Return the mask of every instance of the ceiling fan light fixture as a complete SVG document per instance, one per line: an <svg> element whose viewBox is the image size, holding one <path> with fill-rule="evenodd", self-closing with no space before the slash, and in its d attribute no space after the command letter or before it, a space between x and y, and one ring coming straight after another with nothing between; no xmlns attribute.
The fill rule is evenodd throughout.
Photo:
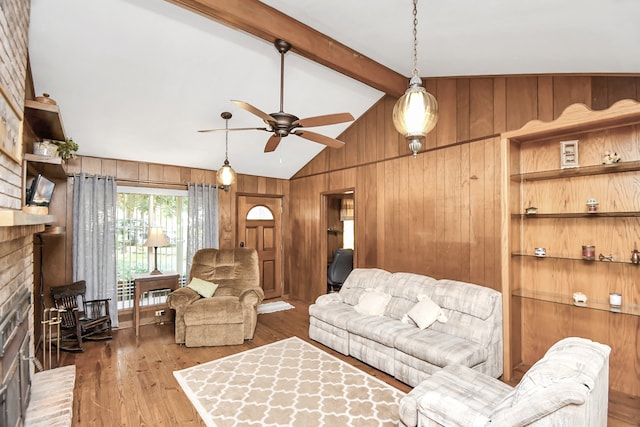
<svg viewBox="0 0 640 427"><path fill-rule="evenodd" d="M217 181L219 188L227 192L229 191L231 185L235 184L236 180L236 173L230 165L228 158L228 134L229 130L228 125L228 120L232 117L231 113L227 112L223 112L221 116L225 121L225 159L222 166L218 169L217 174Z"/></svg>
<svg viewBox="0 0 640 427"><path fill-rule="evenodd" d="M399 133L402 134L409 143L409 147L415 158L422 146L422 141L426 136L436 125L438 120L439 114L438 104L434 96L429 93L422 85L422 79L418 76L419 72L417 68L417 0L413 0L413 13L414 17L413 24L413 68L412 76L409 87L405 93L399 98L394 107L393 112L393 123Z"/></svg>

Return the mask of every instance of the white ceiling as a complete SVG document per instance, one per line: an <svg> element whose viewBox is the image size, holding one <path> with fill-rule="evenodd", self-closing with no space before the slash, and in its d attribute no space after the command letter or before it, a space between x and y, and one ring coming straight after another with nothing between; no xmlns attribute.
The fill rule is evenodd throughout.
<svg viewBox="0 0 640 427"><path fill-rule="evenodd" d="M197 133L199 129L224 128L223 110L233 114L229 127L262 127L263 121L229 102L233 99L245 101L268 113L279 111L279 52L264 40L230 28L162 0L31 0L30 57L36 94L49 93L60 105L66 133L80 145L79 155L135 160L216 170L224 160L225 133ZM421 1L418 5L418 67L422 77L546 73L640 73L640 57L638 53L640 0L489 0ZM264 0L269 5L407 77L412 71L412 2L408 0ZM303 117L348 111L358 118L380 98L384 93L292 53L286 54L284 111ZM239 173L288 179L325 147L295 136L286 137L274 153L262 153L269 134L253 130L229 133L229 161ZM312 129L336 138L349 124Z"/></svg>

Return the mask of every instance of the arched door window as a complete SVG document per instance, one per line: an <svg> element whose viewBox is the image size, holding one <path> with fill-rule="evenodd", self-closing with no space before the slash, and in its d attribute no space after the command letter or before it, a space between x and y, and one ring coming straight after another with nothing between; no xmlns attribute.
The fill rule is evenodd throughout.
<svg viewBox="0 0 640 427"><path fill-rule="evenodd" d="M274 216L270 209L263 205L255 206L248 211L246 218L248 220L274 220Z"/></svg>

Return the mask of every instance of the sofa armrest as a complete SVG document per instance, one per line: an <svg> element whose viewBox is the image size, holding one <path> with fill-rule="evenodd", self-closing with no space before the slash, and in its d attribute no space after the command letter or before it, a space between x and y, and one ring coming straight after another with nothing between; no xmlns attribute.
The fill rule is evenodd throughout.
<svg viewBox="0 0 640 427"><path fill-rule="evenodd" d="M460 399L456 397L440 393L436 391L428 391L423 396L420 402L419 407L420 416L425 417L430 421L437 423L437 425L456 427L478 427L487 425L489 418L474 408L468 405L464 399ZM419 421L417 425L428 425L426 421Z"/></svg>
<svg viewBox="0 0 640 427"><path fill-rule="evenodd" d="M190 288L186 287L182 287L170 293L167 297L167 301L169 308L174 309L181 308L191 304L202 297L195 291Z"/></svg>
<svg viewBox="0 0 640 427"><path fill-rule="evenodd" d="M490 417L492 423L496 425L509 425L515 427L522 426L526 426L536 421L553 413L559 413L563 407L570 405L582 405L585 403L589 390L585 385L573 382L565 382L556 384L548 388L542 388L540 392L535 394L527 399L523 399L511 406L506 402L499 407ZM570 417L565 425L572 424Z"/></svg>
<svg viewBox="0 0 640 427"><path fill-rule="evenodd" d="M245 289L240 293L239 298L240 303L244 306L256 307L258 305L263 301L264 297L264 292L262 288L258 287L253 288Z"/></svg>
<svg viewBox="0 0 640 427"><path fill-rule="evenodd" d="M342 302L342 299L339 293L331 293L327 294L319 295L314 304L321 305L326 305L335 302Z"/></svg>

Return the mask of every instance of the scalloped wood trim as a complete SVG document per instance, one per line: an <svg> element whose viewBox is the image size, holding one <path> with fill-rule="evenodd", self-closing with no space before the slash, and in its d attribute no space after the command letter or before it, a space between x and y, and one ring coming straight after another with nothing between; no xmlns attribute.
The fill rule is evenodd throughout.
<svg viewBox="0 0 640 427"><path fill-rule="evenodd" d="M544 136L550 133L558 133L587 131L607 127L613 127L617 125L629 125L635 122L640 123L640 102L626 98L615 103L609 108L605 110L593 110L585 104L578 103L568 106L557 119L547 122L536 120L532 120L519 129L502 133L502 139L516 139L519 137L527 137L527 139L531 139Z"/></svg>

